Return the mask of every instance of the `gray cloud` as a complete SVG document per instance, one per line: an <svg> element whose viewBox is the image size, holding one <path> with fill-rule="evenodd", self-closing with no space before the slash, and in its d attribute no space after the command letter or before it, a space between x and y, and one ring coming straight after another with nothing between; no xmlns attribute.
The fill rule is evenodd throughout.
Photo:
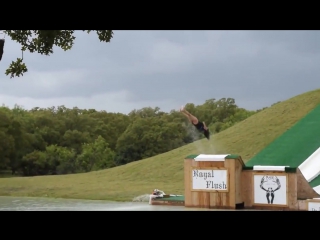
<svg viewBox="0 0 320 240"><path fill-rule="evenodd" d="M116 31L111 43L101 43L94 33L88 34L79 32L73 49L66 52L56 48L53 55L49 57L36 54L25 53L24 57L30 71L22 78L9 79L3 73L11 61L21 54L18 46L12 41L6 41L4 56L0 64L0 95L17 99L21 98L66 100L66 98L81 99L86 98L88 103L96 96L111 94L125 93L121 99L123 108L125 102L130 103L132 107L145 107L149 104L162 104L161 108L170 109L178 107L169 105L190 102L200 104L210 98L233 97L240 106L251 109L257 109L319 87L320 35L320 31ZM96 102L92 102L91 108L96 108Z"/></svg>

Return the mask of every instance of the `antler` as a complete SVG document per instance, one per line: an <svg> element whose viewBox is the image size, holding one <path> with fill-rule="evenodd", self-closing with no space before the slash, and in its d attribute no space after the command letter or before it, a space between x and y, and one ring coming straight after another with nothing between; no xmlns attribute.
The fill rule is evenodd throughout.
<svg viewBox="0 0 320 240"><path fill-rule="evenodd" d="M281 188L281 184L279 179L277 177L276 180L274 182L278 185L276 189L273 191L276 191Z"/></svg>
<svg viewBox="0 0 320 240"><path fill-rule="evenodd" d="M261 180L261 184L264 184L262 183L266 182L265 177L267 176L263 176Z"/></svg>
<svg viewBox="0 0 320 240"><path fill-rule="evenodd" d="M261 180L260 187L262 189L265 191L267 190L263 187L263 183L266 182L265 177L264 175Z"/></svg>

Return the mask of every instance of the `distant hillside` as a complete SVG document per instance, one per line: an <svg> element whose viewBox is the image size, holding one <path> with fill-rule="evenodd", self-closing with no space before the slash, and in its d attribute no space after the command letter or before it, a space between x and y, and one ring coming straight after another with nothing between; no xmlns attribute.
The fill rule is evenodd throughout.
<svg viewBox="0 0 320 240"><path fill-rule="evenodd" d="M247 161L292 126L320 103L320 89L299 95L286 101L278 103L252 116L230 128L213 136L210 141L203 139L163 154L157 156L110 169L80 174L53 176L47 176L24 178L4 178L0 179L0 195L27 196L40 196L73 198L96 199L121 200L127 201L140 194L150 193L153 188L158 188L168 193L184 194L184 183L183 160L187 155L203 153L210 154L240 154L245 162Z"/></svg>

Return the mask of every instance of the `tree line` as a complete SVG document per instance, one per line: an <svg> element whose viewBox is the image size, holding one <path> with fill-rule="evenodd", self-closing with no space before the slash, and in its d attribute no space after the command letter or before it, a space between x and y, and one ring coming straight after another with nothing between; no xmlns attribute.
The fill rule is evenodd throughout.
<svg viewBox="0 0 320 240"><path fill-rule="evenodd" d="M183 115L177 110L166 112L162 111L157 107L153 108L147 107L132 111L128 114L114 113L92 109L80 109L76 107L70 109L62 106L47 108L34 108L29 111L16 104L12 109L5 106L0 107L0 171L11 171L11 173L27 176L68 174L92 171L114 167L150 157L166 152L203 138ZM224 130L245 119L259 111L251 111L238 107L233 98L222 98L218 100L212 98L199 105L190 103L185 106L187 110L206 123L212 133L217 133Z"/></svg>

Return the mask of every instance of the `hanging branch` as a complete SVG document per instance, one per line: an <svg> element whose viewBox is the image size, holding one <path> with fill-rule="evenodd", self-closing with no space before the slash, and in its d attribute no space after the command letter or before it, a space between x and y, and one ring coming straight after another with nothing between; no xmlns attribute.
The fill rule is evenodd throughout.
<svg viewBox="0 0 320 240"><path fill-rule="evenodd" d="M27 67L23 61L23 52L27 50L32 53L36 52L48 56L53 53L53 47L57 46L65 51L70 50L73 46L75 38L74 34L75 30L5 30L4 33L8 35L11 39L15 41L21 45L22 54L22 58L17 58L17 61L12 61L9 67L4 74L10 75L10 78L17 77L21 76L28 71ZM82 30L88 33L92 31L96 31L97 34L100 41L105 42L110 42L113 35L113 31L111 30Z"/></svg>

